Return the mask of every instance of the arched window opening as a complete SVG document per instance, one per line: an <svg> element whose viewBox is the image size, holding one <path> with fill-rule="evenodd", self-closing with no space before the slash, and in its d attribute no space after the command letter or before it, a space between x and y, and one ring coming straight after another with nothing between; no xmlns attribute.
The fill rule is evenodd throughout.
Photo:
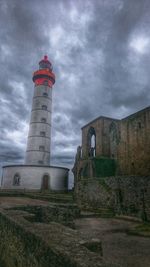
<svg viewBox="0 0 150 267"><path fill-rule="evenodd" d="M110 145L110 157L113 158L117 158L117 151L118 139L119 141L117 126L115 122L112 122L110 125L109 129Z"/></svg>
<svg viewBox="0 0 150 267"><path fill-rule="evenodd" d="M49 94L45 92L44 91L43 96L47 97L48 95Z"/></svg>
<svg viewBox="0 0 150 267"><path fill-rule="evenodd" d="M43 110L47 110L47 106L46 105L42 105L42 108Z"/></svg>
<svg viewBox="0 0 150 267"><path fill-rule="evenodd" d="M16 186L20 186L20 179L21 179L19 174L17 172L14 176L13 181L13 185Z"/></svg>
<svg viewBox="0 0 150 267"><path fill-rule="evenodd" d="M39 151L45 151L45 147L43 146L39 146Z"/></svg>
<svg viewBox="0 0 150 267"><path fill-rule="evenodd" d="M91 144L92 156L95 157L96 155L95 151L96 147L96 136L93 134L91 137Z"/></svg>
<svg viewBox="0 0 150 267"><path fill-rule="evenodd" d="M41 122L46 123L46 118L41 118Z"/></svg>
<svg viewBox="0 0 150 267"><path fill-rule="evenodd" d="M88 132L88 156L91 157L95 157L96 155L96 133L94 128L92 127L91 127Z"/></svg>
<svg viewBox="0 0 150 267"><path fill-rule="evenodd" d="M141 129L142 127L142 126L141 122L138 122L138 128Z"/></svg>
<svg viewBox="0 0 150 267"><path fill-rule="evenodd" d="M46 136L46 132L42 131L40 132L40 136L45 137Z"/></svg>

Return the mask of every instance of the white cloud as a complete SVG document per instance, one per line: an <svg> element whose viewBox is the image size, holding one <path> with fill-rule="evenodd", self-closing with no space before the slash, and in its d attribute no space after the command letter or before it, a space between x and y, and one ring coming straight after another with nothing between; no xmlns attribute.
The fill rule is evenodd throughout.
<svg viewBox="0 0 150 267"><path fill-rule="evenodd" d="M14 95L15 93L17 97L18 95L22 97L25 96L26 96L25 88L23 82L19 81L20 82L13 80L9 81L8 83L13 89Z"/></svg>
<svg viewBox="0 0 150 267"><path fill-rule="evenodd" d="M0 47L1 50L2 60L6 59L7 56L11 56L12 54L11 47L9 47L9 46L5 44L4 46L3 43Z"/></svg>
<svg viewBox="0 0 150 267"><path fill-rule="evenodd" d="M129 47L136 52L140 54L143 54L149 52L150 42L150 38L148 36L144 36L140 35L142 36L136 36L132 37L131 41L130 39Z"/></svg>
<svg viewBox="0 0 150 267"><path fill-rule="evenodd" d="M25 149L26 141L27 141L28 127L29 127L27 123L25 122L21 122L19 126L19 127L18 131L17 129L10 132L11 131L7 130L5 132L5 136L6 140L10 141L15 144L18 148ZM21 128L21 132L20 130Z"/></svg>
<svg viewBox="0 0 150 267"><path fill-rule="evenodd" d="M50 31L49 36L50 34L50 41L52 46L54 47L58 45L59 45L59 43L61 44L63 37L65 33L63 27L62 29L61 25L57 25L57 26L52 28Z"/></svg>

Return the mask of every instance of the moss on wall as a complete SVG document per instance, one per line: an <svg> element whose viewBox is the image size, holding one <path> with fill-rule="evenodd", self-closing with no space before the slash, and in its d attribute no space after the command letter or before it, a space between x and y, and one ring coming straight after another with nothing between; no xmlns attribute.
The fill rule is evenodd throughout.
<svg viewBox="0 0 150 267"><path fill-rule="evenodd" d="M95 177L103 177L114 176L116 171L116 163L114 159L107 158L101 157L100 158L96 157L94 158L93 159L94 165L95 171L94 169L95 173Z"/></svg>
<svg viewBox="0 0 150 267"><path fill-rule="evenodd" d="M111 193L112 190L110 186L106 183L104 178L102 178L98 180L99 183L103 188L104 189L109 193Z"/></svg>

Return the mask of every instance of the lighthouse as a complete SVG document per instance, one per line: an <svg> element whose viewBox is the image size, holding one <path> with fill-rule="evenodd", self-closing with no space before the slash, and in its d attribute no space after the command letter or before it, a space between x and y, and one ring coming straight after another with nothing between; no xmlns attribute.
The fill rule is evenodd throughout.
<svg viewBox="0 0 150 267"><path fill-rule="evenodd" d="M66 191L68 188L68 177L69 169L65 167L55 166L50 165L50 155L51 133L51 122L52 100L52 88L55 82L55 75L52 69L52 65L47 56L43 56L45 57L39 62L39 69L33 73L32 79L34 84L34 88L32 104L30 120L26 151L25 156L25 164L9 165L3 166L3 170L1 183L1 187L5 189L13 189L17 190L21 189L30 190L42 190Z"/></svg>
<svg viewBox="0 0 150 267"><path fill-rule="evenodd" d="M33 73L34 91L32 105L31 116L29 128L29 132L28 136L26 153L25 160L25 164L32 165L50 165L50 154L51 132L51 122L52 100L52 87L55 82L55 76L52 70L52 65L47 56L43 56L45 57L39 63L39 69Z"/></svg>

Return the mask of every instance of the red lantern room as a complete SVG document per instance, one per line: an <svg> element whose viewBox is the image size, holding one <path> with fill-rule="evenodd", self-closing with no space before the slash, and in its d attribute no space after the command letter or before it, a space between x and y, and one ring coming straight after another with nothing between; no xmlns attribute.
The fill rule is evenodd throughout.
<svg viewBox="0 0 150 267"><path fill-rule="evenodd" d="M34 82L36 86L41 85L46 85L50 87L52 87L55 82L55 76L53 72L52 71L52 65L50 61L49 61L47 56L45 54L44 59L42 59L39 63L39 70L35 71L33 74L33 82Z"/></svg>

